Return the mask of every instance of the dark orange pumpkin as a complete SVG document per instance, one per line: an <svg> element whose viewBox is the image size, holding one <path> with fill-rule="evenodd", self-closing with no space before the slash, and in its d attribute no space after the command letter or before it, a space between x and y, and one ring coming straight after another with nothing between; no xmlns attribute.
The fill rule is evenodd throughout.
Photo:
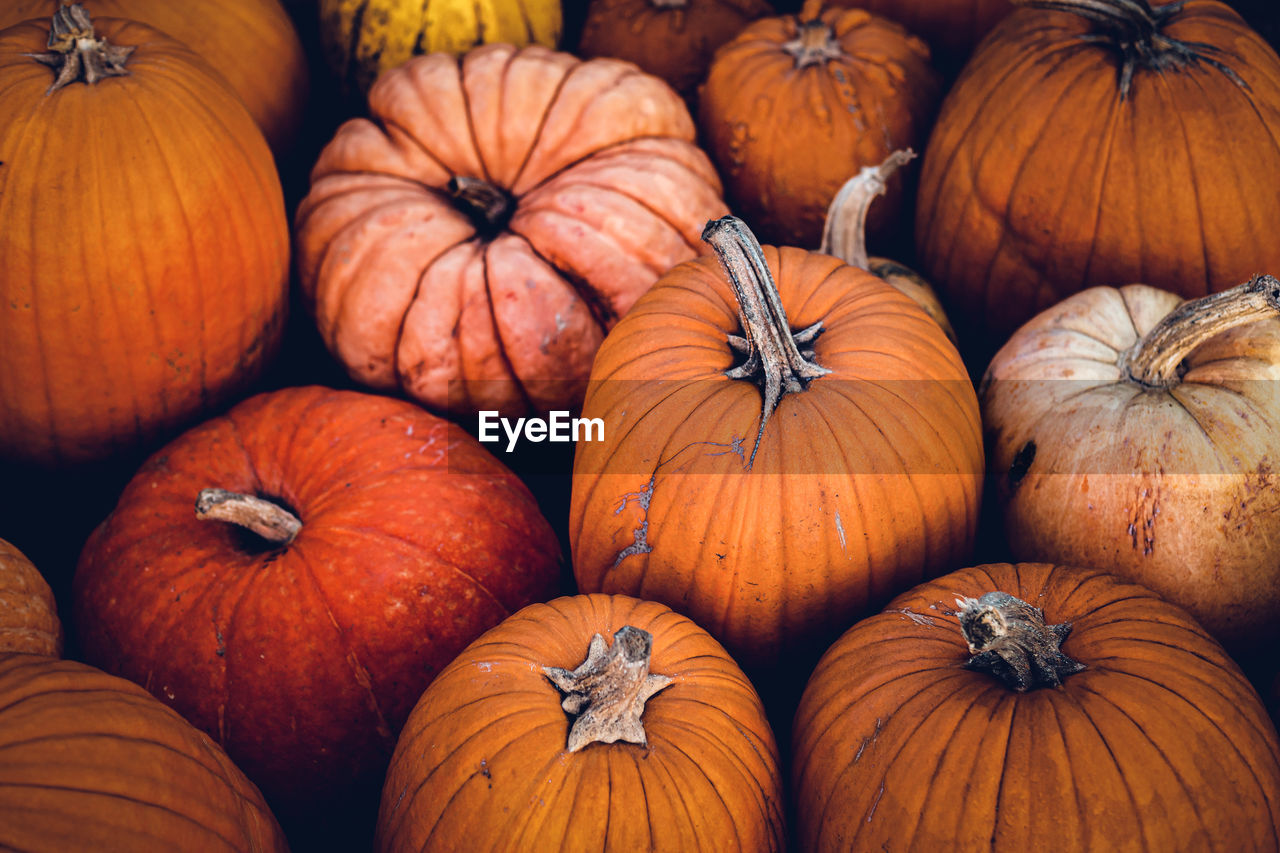
<svg viewBox="0 0 1280 853"><path fill-rule="evenodd" d="M9 542L0 538L0 653L10 652L60 657L62 652L63 634L52 592L44 577L25 555Z"/></svg>
<svg viewBox="0 0 1280 853"><path fill-rule="evenodd" d="M1276 647L1280 636L1280 280L1260 276L1235 289L1188 302L1173 293L1143 285L1092 288L1068 298L1022 326L995 356L981 385L983 417L997 498L1013 557L1085 565L1114 572L1149 588L1185 608L1236 655Z"/></svg>
<svg viewBox="0 0 1280 853"><path fill-rule="evenodd" d="M823 657L806 688L795 719L793 781L800 849L814 853L850 849L1205 851L1275 850L1280 842L1280 742L1257 693L1225 652L1184 612L1142 587L1097 571L1040 564L1000 564L965 568L895 598L882 613L856 624Z"/></svg>
<svg viewBox="0 0 1280 853"><path fill-rule="evenodd" d="M940 96L940 79L930 64L928 47L894 23L861 10L822 9L819 0L809 0L800 14L768 18L753 23L717 52L699 98L699 124L706 144L721 173L733 210L751 223L764 241L781 245L817 246L821 237L826 209L842 184L862 167L879 164L892 150L923 145ZM873 241L882 238L904 221L905 199L901 186L894 186L871 214L868 227Z"/></svg>
<svg viewBox="0 0 1280 853"><path fill-rule="evenodd" d="M511 415L579 406L595 350L606 332L662 272L699 252L698 232L704 221L725 211L715 170L694 143L694 125L682 100L665 83L625 62L603 58L586 62L539 47L490 45L458 57L442 54L420 57L383 75L370 93L370 117L343 124L313 169L311 190L296 214L296 238L302 287L327 347L357 380L380 390L398 390L437 410L459 414L492 408Z"/></svg>
<svg viewBox="0 0 1280 853"><path fill-rule="evenodd" d="M303 46L290 17L277 0L184 0L180 4L167 0L82 0L81 4L91 16L127 18L151 26L186 44L219 72L237 93L277 153L288 150L300 125L308 94L308 68ZM47 19L63 4L63 0L7 0L0 10L0 30L35 17Z"/></svg>
<svg viewBox="0 0 1280 853"><path fill-rule="evenodd" d="M287 842L257 788L232 763L221 748L135 684L76 662L23 654L0 654L0 849L15 850L225 851L229 853L288 851Z"/></svg>
<svg viewBox="0 0 1280 853"><path fill-rule="evenodd" d="M378 851L534 850L587 851L782 851L784 844L783 794L776 746L757 692L721 645L690 620L661 605L623 596L583 595L532 605L504 621L463 651L423 695L402 732L384 787L376 841Z"/></svg>
<svg viewBox="0 0 1280 853"><path fill-rule="evenodd" d="M401 726L425 686L467 643L516 609L556 593L560 570L558 542L524 485L459 428L401 400L310 386L256 396L177 439L150 459L126 488L117 507L84 547L74 580L74 610L86 660L139 683L216 739L279 808L304 809L381 777Z"/></svg>
<svg viewBox="0 0 1280 853"><path fill-rule="evenodd" d="M1191 298L1231 287L1257 273L1280 269L1280 246L1273 223L1280 220L1280 193L1258 190L1280 183L1280 58L1232 9L1214 0L1197 0L1151 8L1145 0L1061 0L1051 3L1019 0L1029 6L1005 19L971 61L945 101L924 156L918 198L916 238L921 269L939 289L955 323L987 358L1022 323L1069 295L1090 286L1140 281Z"/></svg>
<svg viewBox="0 0 1280 853"><path fill-rule="evenodd" d="M767 0L593 0L587 6L578 53L586 57L610 56L633 62L646 71L663 79L688 99L705 78L714 52L751 22L773 12Z"/></svg>
<svg viewBox="0 0 1280 853"><path fill-rule="evenodd" d="M851 619L922 579L955 568L965 561L975 536L983 460L976 396L955 348L918 304L875 276L827 256L791 248L761 250L741 221L729 217L707 227L720 258L702 258L677 266L659 281L607 338L596 359L583 416L604 420L604 440L578 442L569 523L575 577L582 591L620 593L661 601L697 620L747 667L773 664L812 644L827 644Z"/></svg>
<svg viewBox="0 0 1280 853"><path fill-rule="evenodd" d="M81 462L136 450L247 388L277 348L286 314L290 246L282 192L270 150L243 104L210 66L181 44L142 24L105 18L97 22L96 38L82 10L60 12L56 50L49 50L50 24L25 23L0 32L0 270L0 456L48 464ZM74 79L78 69L101 79L91 85Z"/></svg>
<svg viewBox="0 0 1280 853"><path fill-rule="evenodd" d="M928 42L939 65L957 70L989 31L1015 8L1011 0L828 0L831 6L862 8L900 23L909 31Z"/></svg>

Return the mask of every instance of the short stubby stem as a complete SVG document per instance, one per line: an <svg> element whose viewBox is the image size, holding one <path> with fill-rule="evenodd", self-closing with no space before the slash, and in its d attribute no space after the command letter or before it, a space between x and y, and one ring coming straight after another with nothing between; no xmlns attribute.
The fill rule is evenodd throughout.
<svg viewBox="0 0 1280 853"><path fill-rule="evenodd" d="M584 662L572 671L556 667L543 667L543 673L565 696L561 703L564 710L576 717L568 735L567 750L576 752L595 742L612 743L620 740L647 746L647 737L642 721L645 705L648 699L674 682L669 676L653 674L649 671L652 646L652 634L629 625L621 628L615 633L611 647L600 633L594 635Z"/></svg>
<svg viewBox="0 0 1280 853"><path fill-rule="evenodd" d="M797 20L797 38L782 44L782 49L795 58L795 67L799 69L842 57L846 54L835 38L833 29L820 18L822 0L806 0Z"/></svg>
<svg viewBox="0 0 1280 853"><path fill-rule="evenodd" d="M966 667L995 677L1011 690L1022 692L1041 687L1055 687L1061 685L1065 677L1084 670L1085 665L1066 656L1059 648L1071 632L1071 623L1047 625L1041 610L1007 593L996 591L987 593L977 599L961 598L956 601L961 629L972 657L966 662Z"/></svg>
<svg viewBox="0 0 1280 853"><path fill-rule="evenodd" d="M472 177L451 177L447 188L456 208L468 215L476 229L487 238L495 236L505 229L514 212L515 206L513 198L506 192L488 181Z"/></svg>
<svg viewBox="0 0 1280 853"><path fill-rule="evenodd" d="M1147 332L1133 347L1121 354L1118 364L1123 378L1151 389L1167 389L1181 382L1184 361L1198 347L1207 341L1235 327L1280 315L1280 281L1269 275L1260 275L1234 288L1182 303Z"/></svg>
<svg viewBox="0 0 1280 853"><path fill-rule="evenodd" d="M31 54L29 58L55 69L55 79L46 93L52 93L74 82L80 81L92 85L104 78L129 75L124 65L137 46L117 46L97 38L88 12L78 4L60 7L53 16L47 44L49 53Z"/></svg>
<svg viewBox="0 0 1280 853"><path fill-rule="evenodd" d="M747 467L753 462L769 419L784 394L805 391L810 381L831 372L814 361L813 351L801 352L799 345L812 343L822 331L822 321L795 333L791 329L776 286L760 245L746 224L736 217L729 216L707 223L702 236L712 247L721 262L736 297L743 334L742 338L729 337L730 345L746 356L744 363L725 372L730 379L746 379L755 382L763 390L763 405L757 437Z"/></svg>
<svg viewBox="0 0 1280 853"><path fill-rule="evenodd" d="M202 520L230 522L255 534L272 545L284 547L294 540L302 527L302 522L289 511L269 500L216 488L206 488L199 493L195 506L196 517Z"/></svg>

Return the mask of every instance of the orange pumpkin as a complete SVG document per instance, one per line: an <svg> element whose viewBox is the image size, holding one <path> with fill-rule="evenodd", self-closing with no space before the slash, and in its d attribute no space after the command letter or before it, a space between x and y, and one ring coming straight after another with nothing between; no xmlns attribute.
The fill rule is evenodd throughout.
<svg viewBox="0 0 1280 853"><path fill-rule="evenodd" d="M777 749L757 692L723 648L695 623L663 606L622 596L584 595L529 606L489 631L459 655L422 696L400 738L384 785L375 846L378 851L451 851L463 849L580 850L781 851L784 845L783 797Z"/></svg>
<svg viewBox="0 0 1280 853"><path fill-rule="evenodd" d="M994 483L1013 557L1087 565L1116 572L1182 605L1234 653L1274 648L1280 636L1280 488L1276 467L1280 454L1280 280L1260 276L1236 289L1189 302L1172 293L1143 285L1085 290L1041 314L1021 328L992 360L980 392Z"/></svg>
<svg viewBox="0 0 1280 853"><path fill-rule="evenodd" d="M575 576L582 591L628 594L663 602L697 620L749 668L776 663L797 650L829 642L852 618L914 583L962 564L974 542L984 457L976 397L954 345L916 303L875 276L827 256L791 248L760 247L740 220L728 218L708 225L708 236L719 255L681 264L664 276L607 338L596 359L583 417L603 419L604 440L578 442L568 525Z"/></svg>
<svg viewBox="0 0 1280 853"><path fill-rule="evenodd" d="M257 788L232 763L220 747L134 684L79 663L26 654L0 654L0 847L8 850L253 851L288 851L288 844Z"/></svg>
<svg viewBox="0 0 1280 853"><path fill-rule="evenodd" d="M1280 833L1280 741L1258 695L1232 660L1186 613L1139 586L1093 570L1038 564L996 564L963 569L896 597L883 612L854 625L824 656L808 683L795 718L793 778L799 848L814 853L849 849L1215 851L1274 850Z"/></svg>
<svg viewBox="0 0 1280 853"><path fill-rule="evenodd" d="M772 7L764 0L593 0L587 6L578 53L585 57L611 56L634 62L644 70L663 79L688 99L705 78L713 55L720 46L738 34L747 24L772 12Z"/></svg>
<svg viewBox="0 0 1280 853"><path fill-rule="evenodd" d="M401 391L435 410L457 414L489 409L511 414L578 407L595 351L605 333L663 271L698 252L698 230L707 218L725 212L718 179L707 157L693 144L694 127L684 103L664 82L611 58L583 61L544 48L489 45L458 58L442 54L420 57L383 75L370 93L370 118L346 122L322 153L295 222L301 284L326 345L355 379L376 389Z"/></svg>
<svg viewBox="0 0 1280 853"><path fill-rule="evenodd" d="M945 101L923 158L916 223L917 253L922 270L940 290L959 329L971 329L983 360L1020 325L1064 298L1089 286L1143 281L1190 299L1230 287L1257 273L1280 269L1280 247L1272 223L1280 220L1280 193L1257 190L1280 182L1280 57L1228 7L1213 0L1194 0L1151 8L1145 0L1056 0L1042 8L1019 9L1001 23L971 61Z"/></svg>
<svg viewBox="0 0 1280 853"><path fill-rule="evenodd" d="M826 208L844 181L862 167L879 164L892 150L923 145L941 93L939 75L931 68L928 47L897 24L861 10L821 9L821 0L809 0L800 14L768 18L753 23L717 52L700 93L699 122L707 147L721 172L733 210L751 223L765 241L783 245L816 246L821 238ZM883 238L903 221L906 200L901 187L893 187L871 214L868 227L873 240Z"/></svg>
<svg viewBox="0 0 1280 853"><path fill-rule="evenodd" d="M142 24L116 19L98 20L96 32L82 9L72 5L55 16L58 32L49 50L50 25L30 22L0 32L0 214L0 406L0 456L49 464L81 462L134 451L237 394L253 381L277 348L287 311L289 240L281 188L270 150L243 104L210 67L183 45ZM79 82L75 71L93 75L97 83Z"/></svg>
<svg viewBox="0 0 1280 853"><path fill-rule="evenodd" d="M62 652L63 634L51 589L41 574L25 555L9 542L0 538L0 653L10 652L60 657Z"/></svg>
<svg viewBox="0 0 1280 853"><path fill-rule="evenodd" d="M183 435L151 457L126 487L114 511L86 542L73 581L75 619L86 661L141 684L217 740L285 815L315 813L380 780L401 725L425 687L468 642L522 606L555 595L560 577L559 544L527 488L460 428L399 399L308 386L258 395Z"/></svg>
<svg viewBox="0 0 1280 853"><path fill-rule="evenodd" d="M83 0L81 4L91 16L127 18L153 27L185 44L217 70L235 91L258 124L275 152L288 151L300 125L308 94L308 66L302 43L289 16L278 0L184 0L180 4L167 0ZM0 10L0 30L35 17L47 20L65 0L8 0Z"/></svg>

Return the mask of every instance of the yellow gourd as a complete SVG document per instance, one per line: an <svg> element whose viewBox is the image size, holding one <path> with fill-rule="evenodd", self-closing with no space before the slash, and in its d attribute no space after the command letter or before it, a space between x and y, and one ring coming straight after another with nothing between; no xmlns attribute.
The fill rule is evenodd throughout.
<svg viewBox="0 0 1280 853"><path fill-rule="evenodd" d="M349 90L365 93L381 72L404 63L414 55L438 52L462 53L477 45L488 43L510 43L520 47L535 43L556 48L562 29L561 0L429 0L425 4L419 0L320 0L320 28L326 56L335 75Z"/></svg>

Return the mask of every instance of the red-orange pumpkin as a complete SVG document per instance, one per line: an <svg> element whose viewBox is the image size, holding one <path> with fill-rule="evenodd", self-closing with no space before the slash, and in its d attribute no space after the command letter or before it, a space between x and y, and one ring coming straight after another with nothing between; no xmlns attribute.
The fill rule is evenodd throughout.
<svg viewBox="0 0 1280 853"><path fill-rule="evenodd" d="M287 307L289 240L281 188L270 150L246 108L213 69L183 45L144 25L108 17L97 21L96 37L78 6L59 13L58 53L47 48L51 25L30 22L0 32L0 298L0 456L50 464L100 459L147 444L237 394L256 378L279 343ZM76 81L51 89L60 72L40 59L64 68L108 75L92 84Z"/></svg>
<svg viewBox="0 0 1280 853"><path fill-rule="evenodd" d="M751 22L773 12L767 0L591 0L587 7L577 53L586 57L611 56L634 62L644 70L665 80L686 98L691 98L705 78L714 52Z"/></svg>
<svg viewBox="0 0 1280 853"><path fill-rule="evenodd" d="M583 416L604 420L604 440L578 442L568 525L575 574L581 591L620 593L661 601L695 619L747 666L772 664L812 644L826 645L851 619L922 579L963 565L975 537L983 460L976 396L955 348L919 305L879 278L825 255L789 248L759 247L740 221L730 218L708 225L708 235L723 259L705 257L677 266L659 281L608 337L597 356ZM745 346L730 337L746 333L755 355L744 360Z"/></svg>
<svg viewBox="0 0 1280 853"><path fill-rule="evenodd" d="M79 663L26 654L0 654L0 849L15 850L225 851L229 853L288 851L288 844L257 788L232 763L220 747L134 684Z"/></svg>
<svg viewBox="0 0 1280 853"><path fill-rule="evenodd" d="M1022 326L995 356L982 383L981 400L994 484L1013 558L1078 564L1109 570L1150 588L1185 608L1234 653L1257 652L1280 644L1280 352L1280 280L1260 277L1235 289L1188 302L1173 293L1143 285L1092 288L1068 298Z"/></svg>
<svg viewBox="0 0 1280 853"><path fill-rule="evenodd" d="M381 777L404 719L429 681L470 641L516 609L555 594L559 579L559 544L524 485L459 428L400 400L309 386L259 395L180 437L152 457L127 486L116 509L86 543L73 581L74 610L86 660L139 683L218 740L278 808L305 808ZM203 490L209 487L264 501L257 503Z"/></svg>
<svg viewBox="0 0 1280 853"><path fill-rule="evenodd" d="M300 125L308 94L308 66L303 47L290 17L277 0L184 0L180 4L169 0L82 0L81 4L91 16L125 18L147 24L186 44L219 72L239 96L264 133L273 150L280 153L288 149ZM7 0L0 10L0 30L35 17L47 20L65 0Z"/></svg>
<svg viewBox="0 0 1280 853"><path fill-rule="evenodd" d="M661 605L623 596L583 595L533 605L512 616L468 647L423 694L400 738L383 791L376 846L379 851L533 850L588 851L781 851L784 845L783 797L776 744L756 691L722 646L690 620Z"/></svg>
<svg viewBox="0 0 1280 853"><path fill-rule="evenodd" d="M48 584L39 571L23 553L10 543L0 538L0 653L12 652L58 657L62 654L63 634L52 592Z"/></svg>
<svg viewBox="0 0 1280 853"><path fill-rule="evenodd" d="M1028 6L1005 19L975 55L945 101L923 157L915 235L921 269L939 289L954 320L987 358L1023 321L1087 286L1142 281L1188 298L1231 287L1257 273L1280 270L1280 246L1273 223L1280 220L1280 193L1264 190L1280 183L1280 58L1232 9L1214 0L1196 0L1150 8L1145 0L1018 0Z"/></svg>
<svg viewBox="0 0 1280 853"><path fill-rule="evenodd" d="M1275 850L1280 842L1280 742L1257 693L1225 652L1184 612L1141 587L1097 571L1040 564L997 564L964 569L897 596L882 613L856 624L823 657L805 690L795 719L793 780L799 848L812 853L850 849L1205 851Z"/></svg>
<svg viewBox="0 0 1280 853"><path fill-rule="evenodd" d="M313 169L311 190L296 214L296 238L302 287L326 345L357 380L381 390L399 390L434 409L458 414L492 408L510 414L578 407L596 348L606 332L662 272L699 252L698 232L705 221L726 211L713 167L694 143L694 125L682 100L663 82L618 59L581 60L542 48L491 44L458 57L442 54L420 57L383 75L370 93L370 119L354 119L341 127Z"/></svg>
<svg viewBox="0 0 1280 853"><path fill-rule="evenodd" d="M800 14L768 18L752 23L716 53L699 98L699 123L706 145L720 170L732 208L748 221L764 241L780 245L817 246L821 237L826 209L842 184L862 167L879 164L894 149L923 146L941 92L938 74L931 68L928 48L899 25L862 10L822 9L819 0L809 0ZM902 222L906 207L902 187L894 186L872 213L868 228L873 240L881 239Z"/></svg>

